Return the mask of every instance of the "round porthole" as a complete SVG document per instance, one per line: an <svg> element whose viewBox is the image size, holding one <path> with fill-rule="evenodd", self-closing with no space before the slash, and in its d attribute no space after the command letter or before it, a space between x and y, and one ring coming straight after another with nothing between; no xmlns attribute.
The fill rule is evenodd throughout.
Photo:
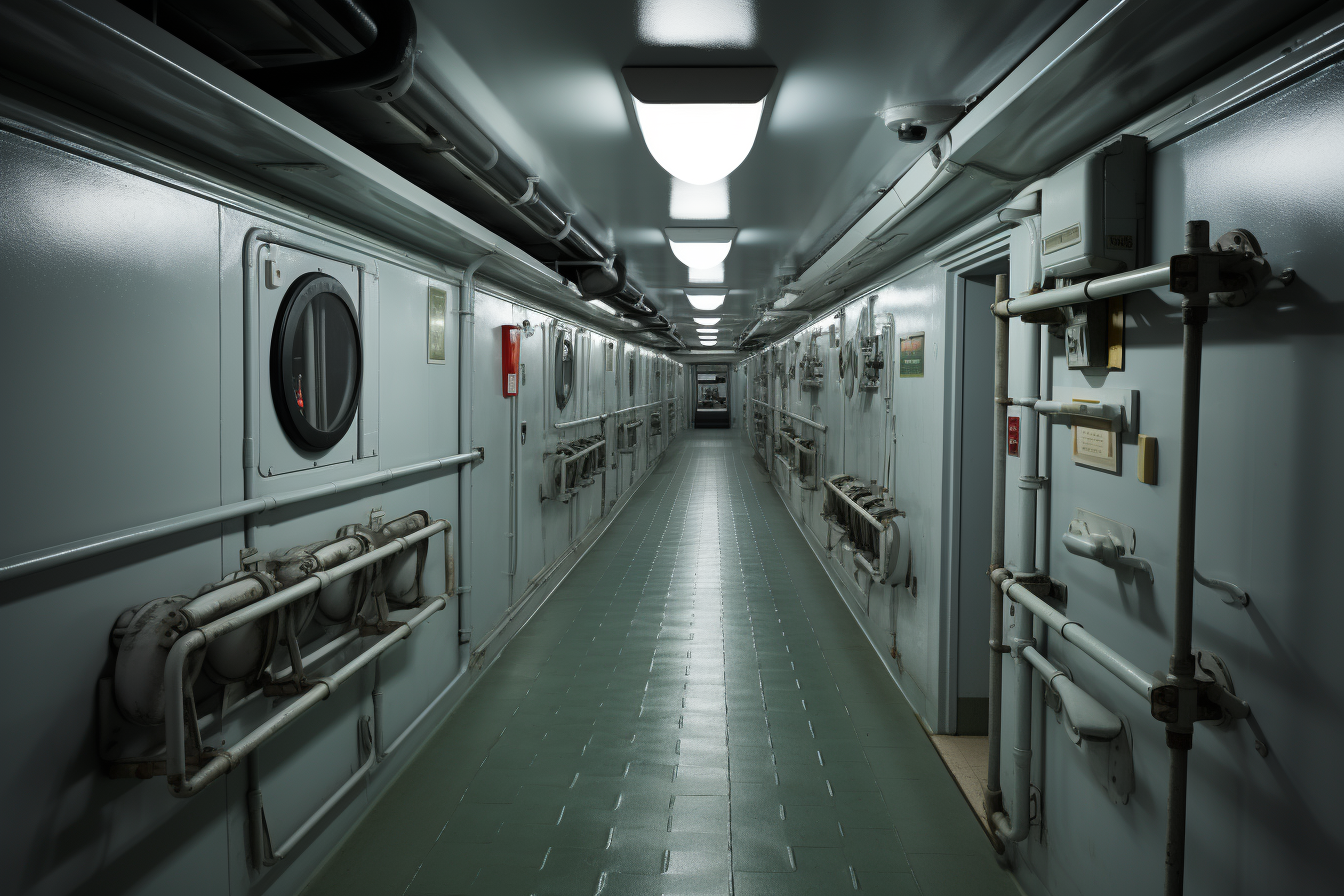
<svg viewBox="0 0 1344 896"><path fill-rule="evenodd" d="M298 278L289 290L276 317L271 346L271 385L276 413L287 436L299 447L311 451L324 451L338 443L353 423L357 411L362 369L362 350L353 301L339 281L322 273L308 273Z"/></svg>
<svg viewBox="0 0 1344 896"><path fill-rule="evenodd" d="M573 388L574 367L572 342L568 333L562 330L557 333L555 347L554 369L555 397L557 408L563 410L569 401Z"/></svg>

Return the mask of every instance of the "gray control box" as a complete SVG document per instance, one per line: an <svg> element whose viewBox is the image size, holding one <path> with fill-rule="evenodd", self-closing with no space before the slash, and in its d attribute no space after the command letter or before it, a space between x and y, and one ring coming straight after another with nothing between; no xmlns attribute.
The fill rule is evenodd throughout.
<svg viewBox="0 0 1344 896"><path fill-rule="evenodd" d="M1136 268L1146 215L1146 139L1124 134L1052 175L1042 189L1042 269L1045 277L1078 279Z"/></svg>

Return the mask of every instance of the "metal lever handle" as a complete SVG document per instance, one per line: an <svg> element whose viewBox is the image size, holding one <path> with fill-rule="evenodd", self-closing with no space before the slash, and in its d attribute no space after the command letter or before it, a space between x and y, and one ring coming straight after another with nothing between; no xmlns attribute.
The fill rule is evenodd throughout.
<svg viewBox="0 0 1344 896"><path fill-rule="evenodd" d="M1150 562L1140 557L1126 556L1125 546L1111 536L1103 534L1080 534L1066 531L1062 536L1062 542L1069 552L1101 563L1110 567L1124 566L1141 570L1146 574L1150 582L1156 581Z"/></svg>

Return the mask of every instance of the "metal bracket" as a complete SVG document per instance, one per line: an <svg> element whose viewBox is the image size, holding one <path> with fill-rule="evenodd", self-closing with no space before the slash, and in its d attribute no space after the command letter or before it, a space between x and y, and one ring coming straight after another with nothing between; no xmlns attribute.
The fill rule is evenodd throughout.
<svg viewBox="0 0 1344 896"><path fill-rule="evenodd" d="M479 461L475 462L484 462L485 458L485 454L486 450L484 446L475 446L472 450L479 453Z"/></svg>
<svg viewBox="0 0 1344 896"><path fill-rule="evenodd" d="M538 196L537 187L541 179L539 176L529 176L527 179L527 188L524 194L516 200L510 203L510 206L516 208L526 205L534 201Z"/></svg>

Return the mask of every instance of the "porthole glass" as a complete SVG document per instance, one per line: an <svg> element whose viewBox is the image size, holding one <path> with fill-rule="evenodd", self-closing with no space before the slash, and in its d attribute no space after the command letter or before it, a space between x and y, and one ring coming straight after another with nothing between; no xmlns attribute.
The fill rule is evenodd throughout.
<svg viewBox="0 0 1344 896"><path fill-rule="evenodd" d="M572 341L568 333L562 330L557 333L554 354L554 371L555 397L557 408L563 410L567 405L573 389L574 366Z"/></svg>
<svg viewBox="0 0 1344 896"><path fill-rule="evenodd" d="M297 279L289 290L276 317L271 346L271 385L276 413L288 437L302 449L322 452L338 443L352 424L357 411L362 370L362 351L353 301L339 281L323 273L308 273Z"/></svg>

